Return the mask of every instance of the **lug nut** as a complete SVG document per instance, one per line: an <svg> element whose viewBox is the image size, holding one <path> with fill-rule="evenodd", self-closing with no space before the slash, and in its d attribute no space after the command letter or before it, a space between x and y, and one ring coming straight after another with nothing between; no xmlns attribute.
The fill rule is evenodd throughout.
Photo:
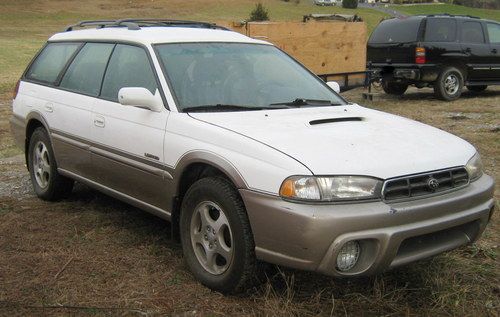
<svg viewBox="0 0 500 317"><path fill-rule="evenodd" d="M204 235L204 239L207 240L208 240L208 236L206 235Z"/></svg>

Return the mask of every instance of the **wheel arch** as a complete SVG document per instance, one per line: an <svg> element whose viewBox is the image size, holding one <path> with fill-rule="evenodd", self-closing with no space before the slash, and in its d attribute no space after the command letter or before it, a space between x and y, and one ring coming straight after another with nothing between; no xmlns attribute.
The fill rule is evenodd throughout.
<svg viewBox="0 0 500 317"><path fill-rule="evenodd" d="M183 156L176 165L173 179L175 180L174 185L175 192L171 214L172 234L174 238L179 239L179 223L182 201L189 187L197 181L203 178L216 176L223 177L234 185L236 189L249 188L241 174L233 164L226 159L216 153L205 151L191 151Z"/></svg>
<svg viewBox="0 0 500 317"><path fill-rule="evenodd" d="M41 127L46 130L50 140L52 142L50 131L48 125L46 121L40 113L33 111L28 114L26 118L25 142L24 146L25 160L26 165L29 170L28 155L30 140L33 133L37 128Z"/></svg>

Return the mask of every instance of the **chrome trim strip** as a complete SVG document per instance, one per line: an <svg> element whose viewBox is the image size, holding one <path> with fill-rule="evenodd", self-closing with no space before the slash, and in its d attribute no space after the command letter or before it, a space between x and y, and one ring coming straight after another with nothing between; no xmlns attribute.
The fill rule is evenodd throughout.
<svg viewBox="0 0 500 317"><path fill-rule="evenodd" d="M171 217L171 212L164 210L132 197L110 188L88 179L66 170L58 168L58 172L62 175L76 180L100 191L108 195L123 201L157 216L163 219L170 221Z"/></svg>

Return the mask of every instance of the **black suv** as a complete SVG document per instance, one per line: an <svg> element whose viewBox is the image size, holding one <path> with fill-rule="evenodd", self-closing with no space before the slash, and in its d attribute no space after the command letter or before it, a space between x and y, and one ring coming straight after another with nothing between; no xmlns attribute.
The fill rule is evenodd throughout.
<svg viewBox="0 0 500 317"><path fill-rule="evenodd" d="M412 83L418 88L433 87L437 97L446 101L454 100L460 97L463 86L474 92L484 91L488 85L500 85L500 23L468 16L445 15L414 16L403 18L393 18L382 21L373 32L368 42L367 58L368 62L368 68L374 71L375 78L380 78L385 92L389 94L402 95Z"/></svg>

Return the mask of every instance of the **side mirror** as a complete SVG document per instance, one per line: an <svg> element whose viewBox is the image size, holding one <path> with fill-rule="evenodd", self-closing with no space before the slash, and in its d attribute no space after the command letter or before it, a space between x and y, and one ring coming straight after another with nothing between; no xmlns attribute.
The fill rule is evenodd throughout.
<svg viewBox="0 0 500 317"><path fill-rule="evenodd" d="M337 93L340 93L340 85L335 81L328 81L326 84Z"/></svg>
<svg viewBox="0 0 500 317"><path fill-rule="evenodd" d="M118 95L118 99L120 103L125 106L132 106L141 108L148 109L155 112L161 112L163 108L163 102L158 92L158 90L154 96L148 89L140 87L124 87L119 90Z"/></svg>

